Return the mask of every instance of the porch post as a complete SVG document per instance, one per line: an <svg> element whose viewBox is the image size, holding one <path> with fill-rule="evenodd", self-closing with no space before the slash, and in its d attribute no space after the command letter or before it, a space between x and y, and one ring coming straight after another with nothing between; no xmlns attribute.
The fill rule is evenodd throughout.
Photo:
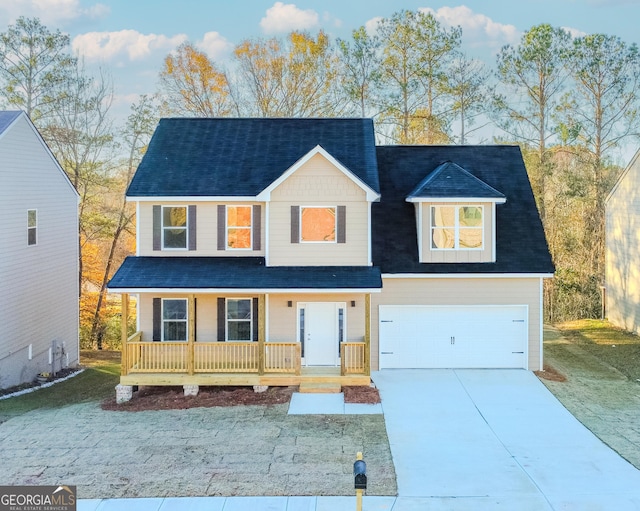
<svg viewBox="0 0 640 511"><path fill-rule="evenodd" d="M371 294L367 293L365 296L365 334L364 338L365 342L364 351L364 369L365 375L370 376L371 370L370 355L371 325Z"/></svg>
<svg viewBox="0 0 640 511"><path fill-rule="evenodd" d="M259 364L258 368L259 370L259 375L264 375L265 371L265 354L266 318L265 295L263 294L258 296L258 342Z"/></svg>
<svg viewBox="0 0 640 511"><path fill-rule="evenodd" d="M194 351L195 332L196 328L195 323L195 298L193 294L188 295L188 347L187 345L188 355L187 366L188 374L193 375L194 373Z"/></svg>
<svg viewBox="0 0 640 511"><path fill-rule="evenodd" d="M127 359L128 349L127 343L128 335L129 301L129 295L126 293L121 293L121 337L122 341L121 356L121 375L128 375L128 361Z"/></svg>

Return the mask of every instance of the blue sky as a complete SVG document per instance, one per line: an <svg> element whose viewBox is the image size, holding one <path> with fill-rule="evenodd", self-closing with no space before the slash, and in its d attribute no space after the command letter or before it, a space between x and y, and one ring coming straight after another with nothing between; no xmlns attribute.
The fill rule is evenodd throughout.
<svg viewBox="0 0 640 511"><path fill-rule="evenodd" d="M115 109L126 113L129 104L138 94L154 92L163 58L181 42L188 40L207 52L212 58L223 65L229 58L232 47L245 38L279 36L296 29L304 29L314 32L321 28L334 37L348 38L352 30L403 9L414 10L427 7L444 25L460 25L463 30L463 48L469 55L480 58L493 66L495 53L504 44L517 44L522 32L537 24L546 23L567 28L577 34L600 32L618 36L628 43L639 42L640 0L476 0L431 2L423 0L285 0L281 1L267 0L0 0L0 31L4 31L19 16L37 16L49 29L58 29L70 35L74 50L82 54L89 69L101 66L109 71L113 79L116 96Z"/></svg>

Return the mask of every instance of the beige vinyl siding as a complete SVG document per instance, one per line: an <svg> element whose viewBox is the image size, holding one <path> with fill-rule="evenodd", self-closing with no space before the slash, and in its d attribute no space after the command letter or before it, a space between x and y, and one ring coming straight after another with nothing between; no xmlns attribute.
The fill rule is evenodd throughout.
<svg viewBox="0 0 640 511"><path fill-rule="evenodd" d="M364 337L365 299L363 294L339 294L303 294L289 295L269 294L265 303L268 317L266 329L267 333L267 341L280 342L297 342L297 304L304 302L346 302L347 341L362 341ZM231 298L252 298L258 295L238 293L221 295L213 294L196 294L196 340L202 342L217 342L217 301L218 297ZM138 301L138 308L139 328L142 332L144 342L153 341L153 298L188 298L187 294L173 293L167 294L157 293L155 294L140 294ZM351 300L356 302L355 307L351 307ZM292 301L292 307L288 307L287 301Z"/></svg>
<svg viewBox="0 0 640 511"><path fill-rule="evenodd" d="M346 304L345 312L347 331L346 340L350 342L360 342L364 340L365 328L365 294L300 294L290 295L270 294L268 300L268 310L269 320L267 329L268 333L268 340L276 342L297 342L297 324L298 304L313 302L342 302ZM288 307L287 301L292 301L292 307ZM351 301L355 301L355 307L351 307Z"/></svg>
<svg viewBox="0 0 640 511"><path fill-rule="evenodd" d="M387 278L383 278L383 289L381 294L372 294L371 319L371 360L372 370L379 369L379 345L378 341L379 305L436 305L441 306L452 305L527 305L529 312L528 322L529 332L528 361L530 370L540 369L540 278L534 278Z"/></svg>
<svg viewBox="0 0 640 511"><path fill-rule="evenodd" d="M165 202L159 203L139 202L138 232L139 242L138 252L140 256L184 257L213 256L246 257L265 256L265 204L257 202L231 202L227 203L219 202ZM228 250L222 251L218 250L218 205L241 205L252 206L257 204L261 206L261 250ZM153 251L153 205L172 206L181 206L196 205L196 251L182 250L167 250Z"/></svg>
<svg viewBox="0 0 640 511"><path fill-rule="evenodd" d="M222 295L208 294L195 294L196 302L196 341L205 342L214 342L218 341L217 325L218 324L217 311L217 299ZM146 293L139 295L138 302L138 312L139 322L138 327L142 334L142 341L149 342L153 340L153 298L176 298L187 299L189 295L180 293ZM249 293L248 294L223 295L225 297L242 298L252 298L257 295Z"/></svg>
<svg viewBox="0 0 640 511"><path fill-rule="evenodd" d="M349 266L369 265L369 207L364 190L322 156L317 154L272 191L269 207L269 266L322 266L326 265ZM346 205L346 243L291 243L291 206L333 206Z"/></svg>
<svg viewBox="0 0 640 511"><path fill-rule="evenodd" d="M420 206L422 211L422 245L421 262L432 263L458 263L481 262L495 262L495 256L493 248L493 218L495 205L492 203L472 203L457 202L455 203L416 203L416 216L419 216ZM431 248L431 205L440 206L463 206L474 205L483 206L483 250L435 250Z"/></svg>
<svg viewBox="0 0 640 511"><path fill-rule="evenodd" d="M637 154L607 201L605 218L606 248L605 256L606 262L605 271L606 293L606 317L615 325L640 335L640 238L638 234L640 230L640 162Z"/></svg>
<svg viewBox="0 0 640 511"><path fill-rule="evenodd" d="M12 386L33 379L39 371L51 371L48 351L54 340L60 345L64 343L66 358L71 366L78 363L78 196L25 118L18 118L0 138L0 203L2 207L0 266L0 323L2 327L0 335L0 388ZM37 245L27 246L27 212L30 208L37 210ZM28 350L31 343L33 358L28 361Z"/></svg>

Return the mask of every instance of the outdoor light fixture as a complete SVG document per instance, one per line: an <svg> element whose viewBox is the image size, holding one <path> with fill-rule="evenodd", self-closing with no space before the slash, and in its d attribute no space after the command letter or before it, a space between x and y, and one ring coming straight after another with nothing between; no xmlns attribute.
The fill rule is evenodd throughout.
<svg viewBox="0 0 640 511"><path fill-rule="evenodd" d="M355 307L356 305L356 301L354 300L352 301L351 302L351 307Z"/></svg>
<svg viewBox="0 0 640 511"><path fill-rule="evenodd" d="M287 305L290 309L292 306L292 301L287 301Z"/></svg>

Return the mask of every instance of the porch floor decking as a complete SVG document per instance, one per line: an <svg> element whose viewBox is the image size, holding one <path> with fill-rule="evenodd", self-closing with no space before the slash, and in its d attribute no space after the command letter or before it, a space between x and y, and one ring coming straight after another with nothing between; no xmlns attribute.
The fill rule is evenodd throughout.
<svg viewBox="0 0 640 511"><path fill-rule="evenodd" d="M340 375L340 367L302 367L299 375L283 373L266 374L262 375L251 373L197 373L192 375L183 373L132 373L120 376L120 384L125 385L164 385L168 386L183 385L216 386L222 385L245 386L261 385L270 386L288 386L299 385L303 383L336 384L344 386L370 385L370 375L356 374Z"/></svg>

